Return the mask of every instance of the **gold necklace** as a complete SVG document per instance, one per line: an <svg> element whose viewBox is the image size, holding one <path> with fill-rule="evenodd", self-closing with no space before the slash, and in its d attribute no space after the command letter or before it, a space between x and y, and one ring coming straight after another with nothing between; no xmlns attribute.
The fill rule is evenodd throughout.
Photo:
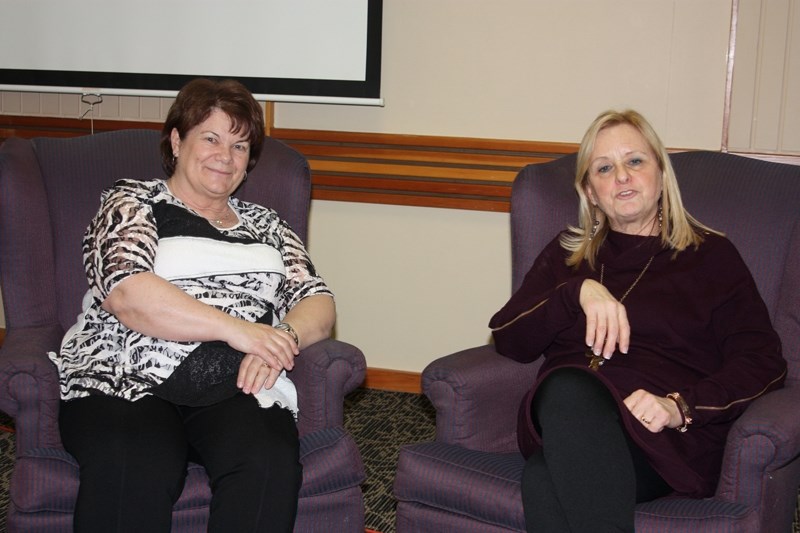
<svg viewBox="0 0 800 533"><path fill-rule="evenodd" d="M588 347L585 352L585 356L590 359L588 365L593 371L598 371L600 366L604 365L605 359L602 355L594 354L591 347ZM619 300L621 305L625 299L639 282L652 263L655 257L653 254L642 270L631 285L625 292ZM601 266L600 283L603 286L604 276L604 262Z"/></svg>
<svg viewBox="0 0 800 533"><path fill-rule="evenodd" d="M238 222L238 218L235 212L229 207L231 206L226 206L225 211L219 218L205 218L210 222L220 228L224 228L230 225L228 221L232 219Z"/></svg>
<svg viewBox="0 0 800 533"><path fill-rule="evenodd" d="M231 218L231 212L228 205L227 207L226 205L225 212L218 218L207 217L202 214L200 210L191 206L190 207L197 213L211 223L219 228L223 228L227 226L227 222L225 222Z"/></svg>
<svg viewBox="0 0 800 533"><path fill-rule="evenodd" d="M220 228L224 228L227 224L226 222L230 217L228 212L224 213L222 217L218 218L212 218L203 216L198 210L194 210L209 222L214 225Z"/></svg>

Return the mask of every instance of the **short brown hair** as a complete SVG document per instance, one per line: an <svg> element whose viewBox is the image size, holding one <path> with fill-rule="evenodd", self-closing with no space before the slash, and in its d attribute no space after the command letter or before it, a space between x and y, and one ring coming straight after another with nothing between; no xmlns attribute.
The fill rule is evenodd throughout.
<svg viewBox="0 0 800 533"><path fill-rule="evenodd" d="M219 81L200 78L189 82L181 89L169 111L162 130L160 146L163 168L167 176L172 176L176 165L170 138L172 130L176 129L181 139L192 129L207 119L215 108L225 113L231 120L233 133L245 131L250 147L250 158L246 171L251 171L259 159L264 139L264 116L262 108L245 86L234 80L223 80Z"/></svg>

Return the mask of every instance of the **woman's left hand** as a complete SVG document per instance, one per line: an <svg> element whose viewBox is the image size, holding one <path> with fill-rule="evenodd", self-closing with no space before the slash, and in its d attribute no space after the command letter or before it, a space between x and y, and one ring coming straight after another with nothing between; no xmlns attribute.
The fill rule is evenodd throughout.
<svg viewBox="0 0 800 533"><path fill-rule="evenodd" d="M266 364L263 359L253 354L246 354L242 360L237 378L237 386L246 394L257 394L262 388L269 389L273 387L282 370L273 368Z"/></svg>
<svg viewBox="0 0 800 533"><path fill-rule="evenodd" d="M679 427L682 423L682 417L677 405L674 401L668 398L655 395L640 388L623 400L629 411L642 425L653 433L657 433L661 431L665 428L674 428Z"/></svg>

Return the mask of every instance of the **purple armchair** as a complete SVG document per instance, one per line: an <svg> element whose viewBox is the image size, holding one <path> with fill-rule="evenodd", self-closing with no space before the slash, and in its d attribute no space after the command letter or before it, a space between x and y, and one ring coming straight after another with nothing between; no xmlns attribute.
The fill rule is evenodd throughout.
<svg viewBox="0 0 800 533"><path fill-rule="evenodd" d="M723 231L735 243L752 272L782 340L790 371L784 388L754 402L732 428L728 438L721 477L715 495L706 499L665 498L636 506L636 532L790 532L800 481L800 266L800 168L712 152L689 152L672 155L687 209L701 221ZM422 388L436 409L436 441L401 448L394 491L397 501L397 532L520 532L525 530L519 485L524 461L516 446L516 425L519 402L534 380L539 362L524 365L499 356L490 345L459 352L434 361L423 371ZM574 154L551 162L526 166L513 184L511 217L512 231L513 287L518 287L537 254L558 231L577 222L577 196L573 190Z"/></svg>
<svg viewBox="0 0 800 533"><path fill-rule="evenodd" d="M158 132L134 129L67 139L40 138L32 140L10 138L0 146L0 276L8 331L0 353L0 409L15 418L17 432L15 468L11 479L7 531L70 531L78 484L78 464L62 447L58 425L59 389L57 372L45 352L58 350L63 334L79 314L82 295L88 288L82 265L81 242L86 226L99 205L100 191L120 178L148 179L162 177ZM304 532L364 532L364 504L360 486L366 476L356 443L343 428L343 397L362 383L366 367L363 354L354 346L328 339L303 350L290 376L297 385L300 409L300 453L304 471L295 531ZM267 137L260 161L238 193L241 198L275 208L302 238L306 237L311 185L307 162L299 153L279 142ZM173 511L173 532L205 531L211 494L204 468L190 465L184 491Z"/></svg>

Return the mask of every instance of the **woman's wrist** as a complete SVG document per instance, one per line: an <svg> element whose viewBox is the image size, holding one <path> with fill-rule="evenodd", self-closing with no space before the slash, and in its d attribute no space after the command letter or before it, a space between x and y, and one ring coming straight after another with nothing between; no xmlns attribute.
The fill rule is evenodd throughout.
<svg viewBox="0 0 800 533"><path fill-rule="evenodd" d="M688 426L692 424L693 420L691 416L691 411L685 399L677 392L673 392L666 395L666 397L673 401L677 405L681 418L681 425L675 428L678 432L687 432Z"/></svg>
<svg viewBox="0 0 800 533"><path fill-rule="evenodd" d="M281 322L274 326L275 330L276 329L284 331L290 335L293 339L295 343L299 348L300 344L300 340L298 334L290 324L286 322Z"/></svg>

